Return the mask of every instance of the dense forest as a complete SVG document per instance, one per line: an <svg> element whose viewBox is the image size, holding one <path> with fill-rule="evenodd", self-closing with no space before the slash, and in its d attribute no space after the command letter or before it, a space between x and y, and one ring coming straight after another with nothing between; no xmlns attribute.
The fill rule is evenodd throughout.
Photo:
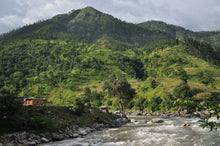
<svg viewBox="0 0 220 146"><path fill-rule="evenodd" d="M61 105L66 105L73 104L77 98L88 98L92 105L99 106L106 105L113 109L117 109L118 101L116 97L112 97L102 89L104 82L108 80L110 75L122 76L126 78L131 86L135 90L135 94L126 103L126 109L136 109L150 111L156 111L177 110L181 106L186 106L186 104L179 105L173 103L185 103L193 100L200 104L204 101L219 101L220 97L220 63L219 32L193 32L178 26L170 25L160 22L152 21L139 24L135 24L127 23L89 7L79 10L75 10L69 13L58 15L50 19L38 22L7 33L0 36L0 88L5 88L14 92L17 96L26 94L30 97L47 98L52 104Z"/></svg>

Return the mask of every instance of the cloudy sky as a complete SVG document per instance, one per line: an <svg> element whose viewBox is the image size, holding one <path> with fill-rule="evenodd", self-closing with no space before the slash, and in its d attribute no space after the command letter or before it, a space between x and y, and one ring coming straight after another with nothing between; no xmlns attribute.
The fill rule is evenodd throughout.
<svg viewBox="0 0 220 146"><path fill-rule="evenodd" d="M9 30L33 23L39 20L44 20L61 13L66 13L74 9L79 9L83 8L87 6L91 6L97 9L102 12L110 14L125 21L134 23L138 23L150 20L160 20L172 24L179 25L191 30L197 31L220 30L220 0L0 0L0 33L8 32Z"/></svg>

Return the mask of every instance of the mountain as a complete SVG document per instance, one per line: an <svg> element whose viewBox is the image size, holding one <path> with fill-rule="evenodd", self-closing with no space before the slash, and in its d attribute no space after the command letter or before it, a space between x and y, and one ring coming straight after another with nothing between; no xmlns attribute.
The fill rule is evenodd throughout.
<svg viewBox="0 0 220 146"><path fill-rule="evenodd" d="M114 17L96 10L91 7L87 7L80 10L74 10L67 14L58 15L48 20L36 23L32 25L26 26L22 28L6 34L2 36L1 40L7 40L13 38L19 38L24 37L28 38L32 37L37 38L55 38L59 39L65 37L73 38L73 36L87 41L88 42L94 42L100 39L104 38L108 38L133 44L137 43L140 44L147 44L155 42L169 38L169 36L162 32L157 32L148 30L138 26L134 24L124 22Z"/></svg>
<svg viewBox="0 0 220 146"><path fill-rule="evenodd" d="M99 106L103 104L115 108L117 101L115 98L108 98L107 94L102 91L102 84L112 74L122 74L131 82L137 93L136 97L130 101L126 108L135 108L151 110L150 102L157 101L162 103L156 107L163 107L162 101L168 101L167 98L174 99L173 91L176 86L181 83L182 75L187 80L194 99L200 101L207 100L219 99L220 81L220 52L217 46L218 36L218 32L193 32L180 27L159 22L153 21L140 24L133 24L124 22L107 14L105 14L90 7L72 11L66 14L61 14L44 21L40 21L35 23L10 32L0 36L0 88L8 88L15 91L21 95L26 94L30 96L41 97L46 97L55 104L72 104L74 99L83 96L83 91L86 86L92 89L91 100L92 104ZM202 41L206 38L212 38L212 44ZM194 39L186 37L190 37L195 35Z"/></svg>
<svg viewBox="0 0 220 146"><path fill-rule="evenodd" d="M166 24L165 22L160 21L156 21L152 20L154 21L149 21L137 24L137 25L150 30L155 31L164 32L171 36L172 38L181 39L183 40L186 37L194 38L194 39L210 43L215 47L219 47L220 45L219 38L220 40L220 33L219 31L205 32L206 31L200 32L194 32L190 30L186 30L185 28L178 26L170 24Z"/></svg>
<svg viewBox="0 0 220 146"><path fill-rule="evenodd" d="M183 39L183 38L188 36L188 35L193 33L192 31L188 30L187 30L184 28L179 26L168 24L167 24L164 22L160 21L156 21L152 20L153 21L149 21L137 24L137 25L150 30L155 31L164 32L168 34L173 38Z"/></svg>

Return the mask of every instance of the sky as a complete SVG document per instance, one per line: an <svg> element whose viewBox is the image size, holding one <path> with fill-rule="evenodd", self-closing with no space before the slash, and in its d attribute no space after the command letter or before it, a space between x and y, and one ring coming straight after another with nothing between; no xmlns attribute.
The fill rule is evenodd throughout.
<svg viewBox="0 0 220 146"><path fill-rule="evenodd" d="M25 25L31 24L40 20L45 20L50 18L58 14L67 13L74 9L81 9L85 7L90 6L102 12L109 14L122 20L128 22L135 23L139 23L151 20L156 20L163 21L170 24L178 25L190 30L197 31L213 31L220 30L220 0L0 0L0 34L21 27Z"/></svg>

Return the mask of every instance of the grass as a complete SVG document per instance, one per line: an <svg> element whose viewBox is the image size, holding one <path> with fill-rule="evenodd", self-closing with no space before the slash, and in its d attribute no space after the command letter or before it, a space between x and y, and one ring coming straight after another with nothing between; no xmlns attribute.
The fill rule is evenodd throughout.
<svg viewBox="0 0 220 146"><path fill-rule="evenodd" d="M63 129L68 126L74 125L78 125L82 127L88 126L92 126L94 123L102 121L106 121L110 119L115 119L116 115L108 114L99 110L98 108L94 107L85 107L83 111L79 114L76 114L69 110L68 106L30 106L28 107L26 106L21 108L19 112L14 115L13 117L6 120L0 120L0 134L9 133L19 131L26 131L32 133L51 132L55 132Z"/></svg>
<svg viewBox="0 0 220 146"><path fill-rule="evenodd" d="M158 78L157 81L158 82L170 93L172 94L173 92L173 88L174 90L175 86L181 83L181 80L180 79L172 78Z"/></svg>

